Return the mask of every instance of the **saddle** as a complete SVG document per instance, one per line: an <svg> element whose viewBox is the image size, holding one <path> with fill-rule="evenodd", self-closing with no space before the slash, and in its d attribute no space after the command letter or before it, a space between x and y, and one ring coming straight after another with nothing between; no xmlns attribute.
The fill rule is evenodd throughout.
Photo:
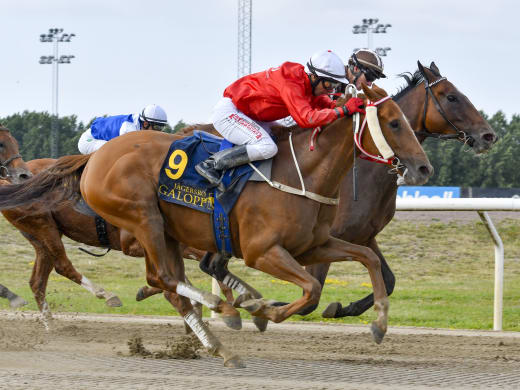
<svg viewBox="0 0 520 390"><path fill-rule="evenodd" d="M212 214L214 230L217 246L222 254L229 256L233 254L230 238L229 223L229 214L239 197L248 180L259 181L265 181L249 164L223 171L222 182L226 188L223 192L216 187L210 187L209 183L194 170L195 166L200 162L207 159L211 154L235 146L228 141L220 137L201 131L194 131L193 135L173 142L170 147L160 171L158 186L158 195L161 200L191 208L206 213ZM271 178L272 159L253 163L266 177Z"/></svg>

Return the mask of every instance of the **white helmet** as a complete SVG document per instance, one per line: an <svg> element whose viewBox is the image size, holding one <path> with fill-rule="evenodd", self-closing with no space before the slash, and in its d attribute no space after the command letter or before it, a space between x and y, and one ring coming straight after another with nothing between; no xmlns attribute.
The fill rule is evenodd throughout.
<svg viewBox="0 0 520 390"><path fill-rule="evenodd" d="M145 107L142 111L139 117L140 121L146 121L151 123L155 123L161 125L167 125L167 114L163 108L155 104L150 104Z"/></svg>
<svg viewBox="0 0 520 390"><path fill-rule="evenodd" d="M345 84L348 84L345 71L345 67L339 56L338 56L330 50L317 52L312 56L307 64L307 68L309 72L319 77L332 79Z"/></svg>

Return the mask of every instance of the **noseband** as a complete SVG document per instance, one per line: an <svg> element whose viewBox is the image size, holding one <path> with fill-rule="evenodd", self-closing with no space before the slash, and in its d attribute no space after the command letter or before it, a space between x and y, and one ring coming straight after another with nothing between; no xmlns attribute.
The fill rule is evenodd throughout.
<svg viewBox="0 0 520 390"><path fill-rule="evenodd" d="M442 77L430 83L429 84L426 78L424 79L425 91L426 91L422 122L422 127L421 131L416 132L417 135L421 135L427 137L437 138L441 140L457 139L472 146L474 141L472 137L467 135L465 132L457 128L457 126L448 119L438 100L433 93L431 87L447 79L446 77ZM456 132L456 134L443 134L433 133L428 130L425 123L427 112L429 95L431 95L432 100L437 110L446 122L448 122Z"/></svg>
<svg viewBox="0 0 520 390"><path fill-rule="evenodd" d="M8 165L13 161L18 158L22 158L21 154L16 154L11 157L5 161L4 162L0 161L0 179L7 179L11 177L12 176L9 172L9 170Z"/></svg>

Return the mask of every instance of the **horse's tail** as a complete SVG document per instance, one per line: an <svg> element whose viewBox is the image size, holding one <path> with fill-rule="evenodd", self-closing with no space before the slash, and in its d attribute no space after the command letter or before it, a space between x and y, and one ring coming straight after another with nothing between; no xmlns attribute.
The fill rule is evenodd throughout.
<svg viewBox="0 0 520 390"><path fill-rule="evenodd" d="M80 196L80 180L83 170L91 155L73 155L59 158L55 163L43 171L20 184L8 185L0 186L0 209L7 209L19 207L41 201L45 201L46 206L50 209L54 208L65 200L77 200Z"/></svg>

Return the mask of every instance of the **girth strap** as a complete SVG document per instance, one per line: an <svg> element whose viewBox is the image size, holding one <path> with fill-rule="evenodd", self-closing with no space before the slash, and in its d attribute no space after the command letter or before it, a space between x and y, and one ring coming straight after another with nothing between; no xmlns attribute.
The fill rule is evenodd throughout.
<svg viewBox="0 0 520 390"><path fill-rule="evenodd" d="M101 217L98 215L95 216L95 221L96 231L98 238L98 240L102 247L110 248L110 241L108 236L107 227L106 221Z"/></svg>

